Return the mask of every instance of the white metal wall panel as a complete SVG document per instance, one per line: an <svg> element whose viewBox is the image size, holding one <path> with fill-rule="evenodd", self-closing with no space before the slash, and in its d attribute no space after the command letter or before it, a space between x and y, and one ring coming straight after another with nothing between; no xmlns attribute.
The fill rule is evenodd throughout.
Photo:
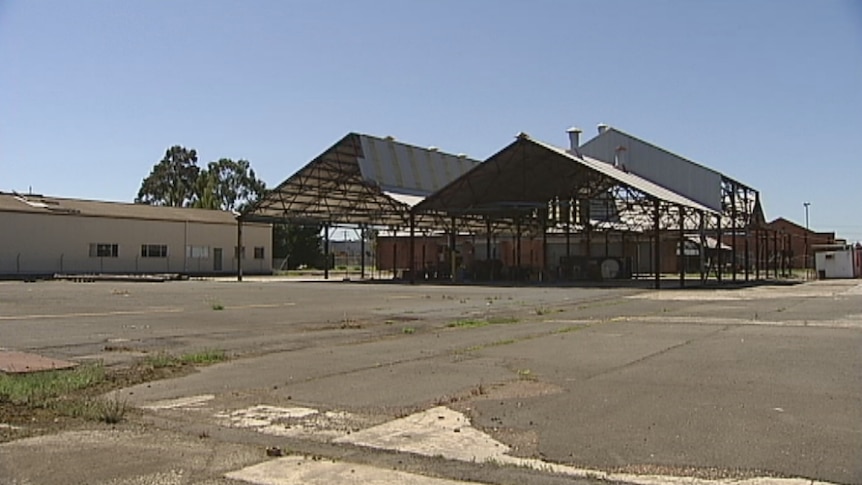
<svg viewBox="0 0 862 485"><path fill-rule="evenodd" d="M822 272L826 278L854 278L853 251L851 248L850 249L837 250L819 251L815 253L815 265L818 272Z"/></svg>
<svg viewBox="0 0 862 485"><path fill-rule="evenodd" d="M374 182L385 190L423 195L431 194L472 168L480 162L468 158L409 145L392 140L360 135L362 150L365 157L358 160L363 177Z"/></svg>
<svg viewBox="0 0 862 485"><path fill-rule="evenodd" d="M234 252L236 241L236 225L175 221L166 221L53 214L6 212L0 211L0 227L9 227L15 230L0 231L0 274L95 273L231 273L236 271ZM243 243L246 248L244 270L250 273L271 273L272 243L270 225L245 224L243 228ZM90 257L89 246L94 243L118 244L118 257ZM141 258L142 244L167 245L167 258ZM189 258L185 246L204 246L210 249L207 258ZM213 248L221 248L223 256L221 271L214 270ZM253 247L264 247L264 259L253 259Z"/></svg>
<svg viewBox="0 0 862 485"><path fill-rule="evenodd" d="M608 130L587 142L579 148L580 154L613 164L619 146L626 149L620 152L620 163L629 172L651 181L717 211L721 211L721 174L626 134L610 127Z"/></svg>

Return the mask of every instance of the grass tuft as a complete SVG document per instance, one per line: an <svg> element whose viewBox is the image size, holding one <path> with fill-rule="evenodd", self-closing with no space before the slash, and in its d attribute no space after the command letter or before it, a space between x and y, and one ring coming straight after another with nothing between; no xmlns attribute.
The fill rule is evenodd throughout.
<svg viewBox="0 0 862 485"><path fill-rule="evenodd" d="M510 324L519 323L520 319L513 317L491 317L487 319L489 324Z"/></svg>
<svg viewBox="0 0 862 485"><path fill-rule="evenodd" d="M514 339L505 339L483 344L475 345L455 350L454 353L456 354L460 354L479 351L488 348L513 344L518 341Z"/></svg>
<svg viewBox="0 0 862 485"><path fill-rule="evenodd" d="M448 323L446 326L450 328L470 328L483 327L489 325L518 323L520 320L513 317L490 317L486 319L463 319Z"/></svg>
<svg viewBox="0 0 862 485"><path fill-rule="evenodd" d="M185 354L179 357L181 362L185 364L204 365L208 365L218 363L227 360L227 356L224 350L218 349L205 349L198 352Z"/></svg>
<svg viewBox="0 0 862 485"><path fill-rule="evenodd" d="M145 364L156 369L179 366L181 364L176 357L164 352L159 352L155 354L148 355L144 361Z"/></svg>
<svg viewBox="0 0 862 485"><path fill-rule="evenodd" d="M121 422L124 418L128 410L128 405L126 400L120 398L118 393L115 393L113 397L109 398L100 398L94 401L93 410L95 414L91 417L108 424L115 424Z"/></svg>
<svg viewBox="0 0 862 485"><path fill-rule="evenodd" d="M102 363L81 365L73 369L48 371L24 374L0 374L0 400L6 400L15 403L41 407L46 405L48 401L67 393L97 385L105 380L105 371Z"/></svg>
<svg viewBox="0 0 862 485"><path fill-rule="evenodd" d="M517 372L519 379L524 380L528 380L532 381L537 380L536 376L534 375L530 369L519 369Z"/></svg>
<svg viewBox="0 0 862 485"><path fill-rule="evenodd" d="M485 326L489 324L489 322L485 320L471 319L462 319L447 324L447 327L452 328L472 328Z"/></svg>
<svg viewBox="0 0 862 485"><path fill-rule="evenodd" d="M170 367L178 367L184 365L209 365L225 361L228 358L224 350L216 349L205 349L201 351L184 354L180 356L174 356L165 352L161 352L149 356L145 359L144 363L156 369Z"/></svg>

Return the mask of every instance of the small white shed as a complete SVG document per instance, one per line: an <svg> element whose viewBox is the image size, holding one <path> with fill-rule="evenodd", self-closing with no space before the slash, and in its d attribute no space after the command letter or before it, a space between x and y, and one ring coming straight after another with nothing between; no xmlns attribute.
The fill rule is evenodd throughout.
<svg viewBox="0 0 862 485"><path fill-rule="evenodd" d="M818 279L849 278L853 278L858 276L856 273L858 252L852 245L842 244L826 244L822 245L814 245L813 249L815 253L815 266L817 271Z"/></svg>

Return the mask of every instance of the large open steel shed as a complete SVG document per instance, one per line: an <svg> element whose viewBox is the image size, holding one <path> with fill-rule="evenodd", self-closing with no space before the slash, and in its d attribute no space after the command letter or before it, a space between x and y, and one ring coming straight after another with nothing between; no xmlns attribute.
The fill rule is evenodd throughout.
<svg viewBox="0 0 862 485"><path fill-rule="evenodd" d="M760 255L768 251L768 238L762 238L763 216L758 192L720 174L714 183L707 173L705 185L712 191L699 201L632 171L617 159L597 159L578 152L578 130L570 130L571 145L568 150L549 145L522 133L514 141L482 163L462 155L446 154L433 147L425 148L363 134L350 133L268 193L239 217L238 238L241 244L243 222L285 222L329 225L346 224L361 228L381 228L410 239L409 260L404 275L414 282L418 271L414 239L421 235L449 236L449 276L455 279L455 242L456 238L486 239L485 259L491 259L491 238L507 237L518 247L523 234L543 239L540 266L536 272L541 280L552 279L554 262L548 260L546 238L565 238L566 257L570 256L570 237L586 239L586 257L590 257L595 240L605 240L605 257L612 236L622 241L647 241L650 245L650 265L657 287L660 283L662 241L677 244L676 257L684 261L688 245L699 245L701 258L709 247L717 253L718 263L711 262L720 281L723 271L721 258L728 234L733 242L732 278L737 276L736 236L742 237L745 245L745 279L749 279L749 240L764 246L755 249L757 276L762 266ZM684 263L679 265L680 284L684 284L686 269ZM711 266L698 264L702 280ZM773 234L773 252L778 252L777 237ZM519 250L514 265L521 267Z"/></svg>
<svg viewBox="0 0 862 485"><path fill-rule="evenodd" d="M273 189L239 216L239 239L243 222L293 223L300 224L306 223L321 224L325 227L341 224L362 228L382 228L394 232L408 229L410 208L441 187L465 173L481 163L464 155L445 153L434 147L423 148L398 141L391 137L382 138L358 133L349 133L340 140Z"/></svg>

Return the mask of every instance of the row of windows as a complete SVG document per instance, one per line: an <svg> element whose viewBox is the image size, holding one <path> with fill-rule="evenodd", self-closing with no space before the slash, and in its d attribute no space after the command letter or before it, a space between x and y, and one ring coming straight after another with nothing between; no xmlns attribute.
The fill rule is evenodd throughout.
<svg viewBox="0 0 862 485"><path fill-rule="evenodd" d="M264 247L254 247L254 256L253 254L254 259L264 259ZM239 252L243 260L246 258L246 253L244 245ZM235 258L238 251L236 245L234 248L234 252Z"/></svg>
<svg viewBox="0 0 862 485"><path fill-rule="evenodd" d="M96 243L91 243L89 247L89 257L118 257L118 244Z"/></svg>
<svg viewBox="0 0 862 485"><path fill-rule="evenodd" d="M111 243L90 243L89 248L89 257L106 257L115 258L119 257L119 245ZM156 244L142 244L140 254L142 258L164 258L168 257L168 246ZM186 246L186 257L196 259L209 259L210 255L210 246ZM254 247L254 259L265 259L265 247ZM245 246L240 252L244 260L245 257Z"/></svg>
<svg viewBox="0 0 862 485"><path fill-rule="evenodd" d="M141 245L141 257L148 258L164 258L168 256L167 245Z"/></svg>

